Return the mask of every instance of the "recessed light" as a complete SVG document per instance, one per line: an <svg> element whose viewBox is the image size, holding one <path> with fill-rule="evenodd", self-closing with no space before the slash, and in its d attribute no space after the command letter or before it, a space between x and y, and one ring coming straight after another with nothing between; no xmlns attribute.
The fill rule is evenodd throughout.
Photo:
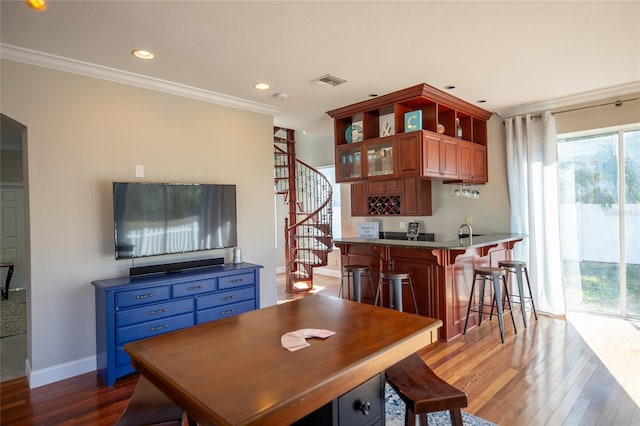
<svg viewBox="0 0 640 426"><path fill-rule="evenodd" d="M443 87L446 89L449 90L455 89L457 87L454 85L447 85Z"/></svg>
<svg viewBox="0 0 640 426"><path fill-rule="evenodd" d="M478 100L475 102L480 103L485 103L488 101L484 99L480 99L482 100Z"/></svg>
<svg viewBox="0 0 640 426"><path fill-rule="evenodd" d="M28 7L29 7L34 10L38 11L42 11L46 10L47 6L47 0L24 0Z"/></svg>
<svg viewBox="0 0 640 426"><path fill-rule="evenodd" d="M368 97L375 98L373 97L378 97L378 94L376 93L372 93L368 94Z"/></svg>
<svg viewBox="0 0 640 426"><path fill-rule="evenodd" d="M266 83L256 83L255 85L254 83L254 88L255 88L259 90L266 90L270 88L270 85Z"/></svg>
<svg viewBox="0 0 640 426"><path fill-rule="evenodd" d="M132 54L138 58L148 60L152 59L156 56L151 52L146 50L142 50L138 49L132 51Z"/></svg>

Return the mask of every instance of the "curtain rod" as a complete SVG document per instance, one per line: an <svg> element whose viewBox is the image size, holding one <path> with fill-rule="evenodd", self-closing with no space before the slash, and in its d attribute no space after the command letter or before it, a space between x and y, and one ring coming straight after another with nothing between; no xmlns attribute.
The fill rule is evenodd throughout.
<svg viewBox="0 0 640 426"><path fill-rule="evenodd" d="M640 97L637 97L624 100L618 100L610 102L600 104L581 107L574 108L565 110L556 111L552 111L550 114L555 115L582 110L611 105L614 105L618 107L623 105L626 102L635 101L640 99ZM530 116L533 118L538 118L542 117L542 113L538 113Z"/></svg>

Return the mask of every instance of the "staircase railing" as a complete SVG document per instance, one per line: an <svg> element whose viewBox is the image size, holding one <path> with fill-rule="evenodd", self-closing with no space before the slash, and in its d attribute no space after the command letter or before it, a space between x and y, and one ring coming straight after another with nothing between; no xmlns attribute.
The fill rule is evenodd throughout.
<svg viewBox="0 0 640 426"><path fill-rule="evenodd" d="M286 292L307 291L313 289L313 268L328 265L328 254L332 249L332 187L327 178L313 167L295 158L292 135L286 138L274 138L274 143L286 143L287 151L275 145L275 188L277 192L285 195L285 201L289 206L289 215L285 220L284 229L286 277Z"/></svg>

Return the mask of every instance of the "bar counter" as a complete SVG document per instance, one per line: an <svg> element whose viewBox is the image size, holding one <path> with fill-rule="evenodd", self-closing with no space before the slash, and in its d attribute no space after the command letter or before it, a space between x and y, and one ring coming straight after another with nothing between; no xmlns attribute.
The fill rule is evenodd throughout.
<svg viewBox="0 0 640 426"><path fill-rule="evenodd" d="M417 301L419 315L440 319L444 324L439 330L438 339L448 341L462 333L475 267L490 266L496 267L499 261L512 259L512 250L515 244L523 240L527 235L502 233L480 235L452 240L442 241L416 241L389 239L341 238L334 241L335 245L341 250L342 266L355 265L366 265L370 268L371 278L376 289L380 271L407 272L411 274ZM416 313L408 286L403 286L403 303L405 311ZM373 303L375 296L368 285L362 285L362 300L366 303ZM388 306L388 287L381 290L383 306ZM472 316L469 321L469 328L477 324L477 316ZM490 292L486 291L485 298L490 302Z"/></svg>

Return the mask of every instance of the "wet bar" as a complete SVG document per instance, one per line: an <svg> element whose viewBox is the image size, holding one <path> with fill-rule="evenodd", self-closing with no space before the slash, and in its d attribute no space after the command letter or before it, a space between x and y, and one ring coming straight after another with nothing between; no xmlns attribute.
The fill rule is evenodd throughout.
<svg viewBox="0 0 640 426"><path fill-rule="evenodd" d="M366 265L370 268L372 280L377 284L380 271L409 272L412 278L418 306L418 315L441 319L443 326L438 330L440 340L448 341L462 333L475 267L490 266L497 267L500 260L512 260L512 248L527 236L518 234L487 234L445 241L417 241L390 239L341 238L335 241L335 245L341 250L342 266L355 265ZM413 303L409 289L403 289L403 301L407 312L414 312ZM375 295L369 288L363 288L362 299L363 303L373 303ZM388 307L388 289L383 289L382 305ZM475 326L477 318L472 315L469 321L469 327Z"/></svg>

